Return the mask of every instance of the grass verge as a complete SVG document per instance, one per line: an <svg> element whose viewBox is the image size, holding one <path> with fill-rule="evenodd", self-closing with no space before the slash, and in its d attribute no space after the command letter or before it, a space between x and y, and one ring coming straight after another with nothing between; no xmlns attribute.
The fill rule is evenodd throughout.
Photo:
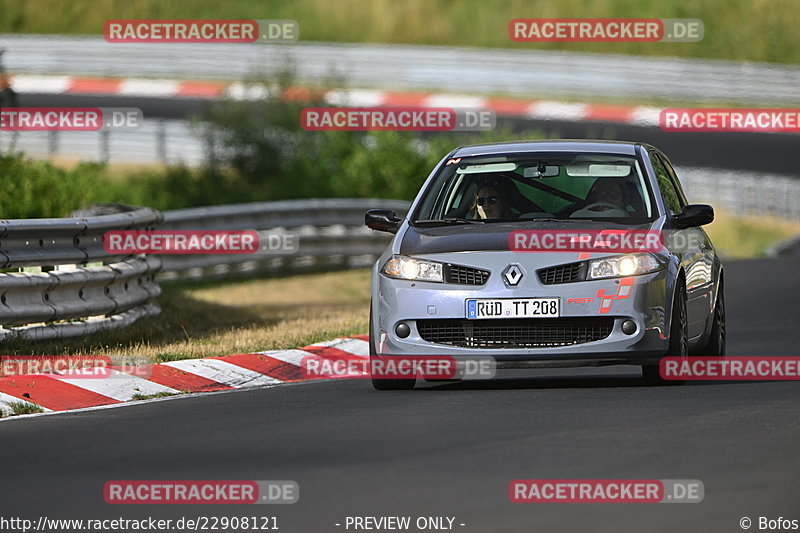
<svg viewBox="0 0 800 533"><path fill-rule="evenodd" d="M124 330L100 333L83 338L30 344L17 341L4 346L5 353L16 355L54 354L75 355L106 355L128 361L155 362L281 349L296 348L342 336L367 333L370 287L369 270L352 270L328 273L299 275L282 278L260 279L222 283L186 284L165 284L160 301L162 315L142 320Z"/></svg>
<svg viewBox="0 0 800 533"><path fill-rule="evenodd" d="M715 246L724 257L738 259L764 257L768 248L780 241L785 240L800 234L800 221L785 220L773 217L763 217L749 216L739 217L723 210L716 210L714 222L705 227Z"/></svg>
<svg viewBox="0 0 800 533"><path fill-rule="evenodd" d="M162 392L151 394L144 394L138 393L133 395L131 399L134 400L146 400L160 398L168 397L177 395L180 393Z"/></svg>
<svg viewBox="0 0 800 533"><path fill-rule="evenodd" d="M44 413L43 409L37 405L25 402L10 402L6 404L11 411L10 413L4 409L0 409L0 418L11 416L26 415L24 414Z"/></svg>

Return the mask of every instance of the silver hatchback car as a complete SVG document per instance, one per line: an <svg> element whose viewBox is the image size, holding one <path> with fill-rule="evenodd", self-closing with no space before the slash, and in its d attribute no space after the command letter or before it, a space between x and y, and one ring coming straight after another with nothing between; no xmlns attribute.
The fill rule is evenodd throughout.
<svg viewBox="0 0 800 533"><path fill-rule="evenodd" d="M451 152L434 168L404 218L389 210L370 210L364 220L369 228L396 234L373 268L370 319L370 354L377 357L412 355L463 357L490 356L499 368L528 368L627 364L640 365L647 384L671 384L659 374L659 360L665 356L688 357L691 353L723 358L725 351L725 317L722 263L702 226L714 221L712 206L688 203L670 160L655 147L642 143L603 141L533 141L465 146ZM373 387L380 389L412 389L416 379L389 379L373 376Z"/></svg>

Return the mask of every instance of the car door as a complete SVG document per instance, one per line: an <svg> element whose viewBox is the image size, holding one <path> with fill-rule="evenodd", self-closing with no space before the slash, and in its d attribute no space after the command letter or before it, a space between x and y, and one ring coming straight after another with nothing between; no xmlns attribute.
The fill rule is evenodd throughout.
<svg viewBox="0 0 800 533"><path fill-rule="evenodd" d="M713 293L713 280L714 250L706 233L701 227L673 230L674 234L670 238L673 251L678 254L686 275L688 327L688 336L690 341L696 340L703 335L711 308ZM674 215L679 213L687 203L675 171L666 156L653 150L650 155L652 165L655 170L659 189L667 209Z"/></svg>

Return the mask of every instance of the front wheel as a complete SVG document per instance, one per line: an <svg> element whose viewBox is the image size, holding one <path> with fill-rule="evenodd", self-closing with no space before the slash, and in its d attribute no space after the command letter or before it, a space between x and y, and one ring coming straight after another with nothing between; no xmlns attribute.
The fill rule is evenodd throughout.
<svg viewBox="0 0 800 533"><path fill-rule="evenodd" d="M725 308L723 286L720 285L718 292L713 319L712 326L707 343L702 349L698 351L698 355L703 356L719 358L724 358L726 353L726 345Z"/></svg>
<svg viewBox="0 0 800 533"><path fill-rule="evenodd" d="M688 321L686 299L686 290L682 279L679 279L673 304L671 325L670 330L669 345L666 356L684 358L688 357ZM659 365L644 365L642 368L642 373L645 383L649 386L681 385L686 381L682 380L669 380L662 378L659 372Z"/></svg>
<svg viewBox="0 0 800 533"><path fill-rule="evenodd" d="M377 378L371 375L370 378L374 389L383 391L390 390L411 390L415 385L416 379L391 379ZM376 351L374 339L373 318L372 308L370 303L369 342L370 368L374 368L373 361L376 356Z"/></svg>

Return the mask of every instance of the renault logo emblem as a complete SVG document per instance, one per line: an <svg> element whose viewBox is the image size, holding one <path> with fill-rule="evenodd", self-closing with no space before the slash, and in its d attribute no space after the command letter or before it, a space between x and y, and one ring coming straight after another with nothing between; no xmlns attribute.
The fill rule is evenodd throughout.
<svg viewBox="0 0 800 533"><path fill-rule="evenodd" d="M522 269L519 265L513 264L507 267L503 273L503 278L506 284L510 286L514 286L518 285L524 274Z"/></svg>

